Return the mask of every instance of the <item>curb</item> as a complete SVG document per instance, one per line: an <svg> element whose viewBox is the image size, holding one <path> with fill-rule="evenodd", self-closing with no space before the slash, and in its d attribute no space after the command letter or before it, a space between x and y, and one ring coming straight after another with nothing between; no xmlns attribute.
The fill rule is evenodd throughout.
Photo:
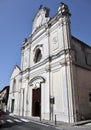
<svg viewBox="0 0 91 130"><path fill-rule="evenodd" d="M72 126L79 126L84 125L90 123L91 123L91 120L84 120L86 121L82 121L72 124Z"/></svg>
<svg viewBox="0 0 91 130"><path fill-rule="evenodd" d="M91 123L91 120L80 121L75 123L70 124L68 123L60 122L56 122L56 126L55 123L55 121L51 122L53 121L49 121L49 122L46 120L41 120L32 118L19 116L11 114L9 115L17 118L22 118L32 121L37 122L48 125L56 127L60 127L58 128L62 127L66 127L79 126L84 125L90 123Z"/></svg>

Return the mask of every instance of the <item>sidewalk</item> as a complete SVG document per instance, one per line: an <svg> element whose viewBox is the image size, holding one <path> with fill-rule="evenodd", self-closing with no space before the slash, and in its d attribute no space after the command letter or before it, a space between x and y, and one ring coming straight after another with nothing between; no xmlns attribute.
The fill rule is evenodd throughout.
<svg viewBox="0 0 91 130"><path fill-rule="evenodd" d="M67 126L65 127L70 126L72 125L70 124L65 122L57 121L56 122L53 120L46 120L44 119L42 120L41 121L39 117L28 117L18 116L11 114L9 115L17 118L22 118L32 121L41 123L52 126L58 127Z"/></svg>
<svg viewBox="0 0 91 130"><path fill-rule="evenodd" d="M84 125L90 123L91 123L91 120L80 121L78 122L72 123L68 123L60 121L56 121L56 122L53 120L43 120L45 119L42 120L41 121L39 117L26 117L18 116L10 114L11 115L17 118L22 118L27 119L31 121L37 122L45 124L56 127L59 127L60 129L63 128L71 127Z"/></svg>
<svg viewBox="0 0 91 130"><path fill-rule="evenodd" d="M69 126L69 123L59 121L49 120L43 120L45 119L41 120L39 118L33 117L31 118L26 118L32 120L33 121L42 123L47 124L53 126Z"/></svg>

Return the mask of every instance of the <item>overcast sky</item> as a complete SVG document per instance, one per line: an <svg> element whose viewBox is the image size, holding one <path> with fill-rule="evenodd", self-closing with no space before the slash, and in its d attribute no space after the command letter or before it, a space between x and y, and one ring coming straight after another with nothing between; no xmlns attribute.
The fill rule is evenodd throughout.
<svg viewBox="0 0 91 130"><path fill-rule="evenodd" d="M83 41L89 45L91 45L91 0L48 0L0 0L0 90L4 87L8 85L9 85L10 77L11 74L14 67L14 65L18 64L20 67L21 63L21 48L24 38L28 38L31 33L32 29L32 21L34 17L40 6L41 4L42 6L50 8L50 17L54 16L56 14L60 3L62 2L66 3L69 7L71 14L72 14L71 19L71 31L72 35L73 35L82 41Z"/></svg>

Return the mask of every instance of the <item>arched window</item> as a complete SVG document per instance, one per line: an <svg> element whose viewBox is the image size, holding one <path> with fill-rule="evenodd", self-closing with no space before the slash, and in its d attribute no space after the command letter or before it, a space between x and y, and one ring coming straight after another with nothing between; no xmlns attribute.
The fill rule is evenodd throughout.
<svg viewBox="0 0 91 130"><path fill-rule="evenodd" d="M34 60L35 64L36 63L40 61L42 57L41 50L38 48L35 53Z"/></svg>
<svg viewBox="0 0 91 130"><path fill-rule="evenodd" d="M16 79L14 79L13 82L13 88L12 89L13 93L14 93L16 86Z"/></svg>

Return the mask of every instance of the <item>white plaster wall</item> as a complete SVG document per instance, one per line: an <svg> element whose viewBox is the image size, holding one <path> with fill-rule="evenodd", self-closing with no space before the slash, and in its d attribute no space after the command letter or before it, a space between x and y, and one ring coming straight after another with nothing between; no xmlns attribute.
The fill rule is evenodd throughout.
<svg viewBox="0 0 91 130"><path fill-rule="evenodd" d="M64 48L63 39L63 30L61 25L59 25L58 21L55 25L54 23L54 26L51 27L50 32L50 55L56 54L57 53L63 49Z"/></svg>
<svg viewBox="0 0 91 130"><path fill-rule="evenodd" d="M32 86L28 86L28 105L27 116L30 117L32 116Z"/></svg>
<svg viewBox="0 0 91 130"><path fill-rule="evenodd" d="M41 113L42 119L47 119L48 121L50 112L49 99L50 94L49 81L50 83L49 78L49 73L45 73L44 75L43 73L43 77L45 77L45 83L41 84L41 91L42 89L41 94Z"/></svg>
<svg viewBox="0 0 91 130"><path fill-rule="evenodd" d="M18 67L16 66L13 71L12 75L11 76L10 84L9 95L7 109L10 113L11 111L12 99L15 99L14 106L14 114L18 115L19 113L19 102L20 88L20 77L19 73L20 71ZM15 86L13 90L14 82L14 78L16 81Z"/></svg>
<svg viewBox="0 0 91 130"><path fill-rule="evenodd" d="M29 60L30 56L29 57L30 53L30 46L26 47L23 51L22 49L22 62L21 66L22 70L24 70L30 66L30 58Z"/></svg>
<svg viewBox="0 0 91 130"><path fill-rule="evenodd" d="M27 103L28 97L28 79L24 78L26 79L23 78L21 83L20 96L20 112L21 110L20 115L26 116L27 115L28 107L28 101Z"/></svg>
<svg viewBox="0 0 91 130"><path fill-rule="evenodd" d="M57 120L64 121L68 122L68 102L67 97L68 99L67 94L67 85L66 74L66 70L64 65L63 67L61 67L58 69L54 68L56 69L52 70L52 78L51 76L52 80L51 78L52 82L52 90L51 90L53 95L51 96L54 96L55 100L55 104L52 106L54 107L53 110L53 117L55 120L55 114L57 119Z"/></svg>

